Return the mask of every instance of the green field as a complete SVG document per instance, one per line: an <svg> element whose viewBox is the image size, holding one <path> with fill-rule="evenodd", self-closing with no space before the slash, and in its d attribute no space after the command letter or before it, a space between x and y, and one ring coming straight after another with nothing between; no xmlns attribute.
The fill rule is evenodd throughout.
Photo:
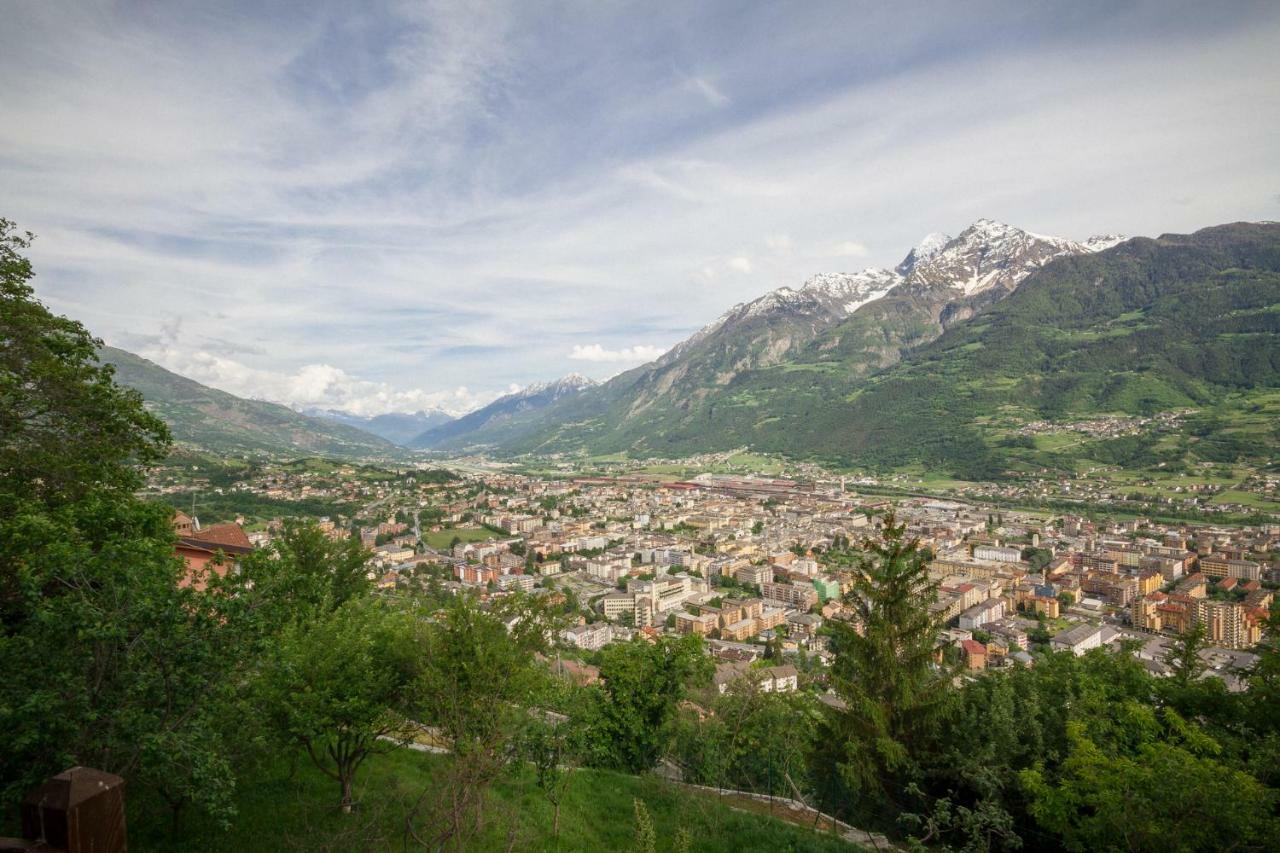
<svg viewBox="0 0 1280 853"><path fill-rule="evenodd" d="M534 783L531 769L521 767L498 783L485 814L484 827L478 840L465 846L469 850L607 851L632 849L635 826L635 798L643 801L652 818L660 851L670 850L679 827L689 832L692 851L847 851L858 849L845 841L761 815L728 807L713 796L691 792L654 777L637 777L604 771L578 770L569 781L562 806L559 839L552 836L552 808ZM191 819L174 838L165 812L140 798L132 802L129 831L131 845L138 850L199 851L354 850L365 851L420 849L410 839L405 847L405 810L431 785L433 777L450 758L400 749L370 758L361 770L356 791L359 808L355 814L343 815L337 811L338 786L300 755L292 769L287 762L264 768L236 792L237 814L228 830L221 830L206 819Z"/></svg>
<svg viewBox="0 0 1280 853"><path fill-rule="evenodd" d="M428 546L437 550L444 550L450 548L452 541L456 537L467 543L484 541L498 538L497 534L485 528L454 528L446 527L439 531L425 533L422 538Z"/></svg>

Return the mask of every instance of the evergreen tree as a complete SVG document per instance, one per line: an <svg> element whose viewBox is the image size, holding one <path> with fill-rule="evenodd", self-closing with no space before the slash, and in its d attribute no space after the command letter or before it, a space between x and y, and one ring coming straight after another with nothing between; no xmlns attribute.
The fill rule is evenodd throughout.
<svg viewBox="0 0 1280 853"><path fill-rule="evenodd" d="M824 794L840 812L865 815L882 814L886 806L897 811L904 782L914 776L916 758L935 735L950 694L951 669L935 662L935 648L940 624L931 609L936 590L916 540L906 539L904 526L888 516L880 539L865 541L862 555L855 565L853 587L845 600L856 616L857 624L835 619L830 623L835 660L831 672L832 685L847 707L829 712L824 748L818 755L819 775L824 783Z"/></svg>
<svg viewBox="0 0 1280 853"><path fill-rule="evenodd" d="M1175 638L1165 655L1164 662L1170 669L1171 683L1180 688L1187 688L1205 672L1206 666L1199 653L1208 646L1204 625L1197 624Z"/></svg>

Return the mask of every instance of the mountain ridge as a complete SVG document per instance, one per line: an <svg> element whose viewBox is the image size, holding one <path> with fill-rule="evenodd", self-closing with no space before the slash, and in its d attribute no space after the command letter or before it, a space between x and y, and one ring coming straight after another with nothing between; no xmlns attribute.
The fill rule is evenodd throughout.
<svg viewBox="0 0 1280 853"><path fill-rule="evenodd" d="M621 437L609 446L610 453L631 448L630 437L661 429L663 422L717 398L741 374L782 364L822 339L825 347L842 353L850 371L860 376L891 364L906 350L939 336L949 323L964 320L1013 291L1021 280L1057 255L1090 253L1090 246L1118 237L1094 237L1082 242L1039 235L983 218L954 237L935 232L913 247L895 269L870 268L854 273L825 273L811 276L799 287L784 286L732 307L654 361L618 375L588 393L532 414L525 413L442 440L435 446L446 449L486 446L532 452L540 448L554 450L575 442L559 440L575 425L590 433L611 432Z"/></svg>
<svg viewBox="0 0 1280 853"><path fill-rule="evenodd" d="M283 405L238 397L168 370L141 356L111 346L102 346L99 351L99 360L115 367L117 381L140 392L147 406L167 423L177 443L219 453L248 453L329 455L354 458L387 455L397 450L391 442L351 426L299 413Z"/></svg>
<svg viewBox="0 0 1280 853"><path fill-rule="evenodd" d="M384 439L401 447L407 447L410 441L425 431L452 421L456 417L439 409L422 410L409 413L394 412L371 416L360 416L339 410L311 408L301 411L306 415L345 424Z"/></svg>
<svg viewBox="0 0 1280 853"><path fill-rule="evenodd" d="M501 397L483 407L448 422L424 431L409 441L408 446L415 449L434 449L438 446L457 443L490 425L504 422L522 413L542 410L564 399L578 394L597 385L596 381L577 373L572 373L551 382L535 383Z"/></svg>

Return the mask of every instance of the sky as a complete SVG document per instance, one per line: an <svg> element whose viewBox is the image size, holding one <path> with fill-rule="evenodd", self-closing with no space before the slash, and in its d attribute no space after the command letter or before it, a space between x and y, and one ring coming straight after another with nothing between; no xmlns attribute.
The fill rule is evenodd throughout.
<svg viewBox="0 0 1280 853"><path fill-rule="evenodd" d="M953 233L984 216L1043 233L1081 239L1097 232L1153 236L1232 221L1280 219L1280 5L1273 2L897 2L893 3L595 2L75 2L16 0L6 4L0 38L0 215L35 233L36 295L106 340L189 377L243 396L367 415L437 407L458 415L520 386L577 371L600 380L654 358L735 304L819 273L894 265L929 231Z"/></svg>

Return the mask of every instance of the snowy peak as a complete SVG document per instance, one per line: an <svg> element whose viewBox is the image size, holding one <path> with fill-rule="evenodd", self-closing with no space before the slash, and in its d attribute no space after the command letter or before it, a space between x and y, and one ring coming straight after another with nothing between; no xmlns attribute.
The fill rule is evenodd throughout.
<svg viewBox="0 0 1280 853"><path fill-rule="evenodd" d="M1106 234L1108 235L1097 235L1087 238L1082 244L1087 251L1094 253L1106 250L1127 240L1129 237L1122 235Z"/></svg>
<svg viewBox="0 0 1280 853"><path fill-rule="evenodd" d="M925 261L942 251L952 238L948 235L941 232L932 232L924 237L908 254L895 270L899 276L908 276L916 265Z"/></svg>
<svg viewBox="0 0 1280 853"><path fill-rule="evenodd" d="M700 330L690 341L704 338L724 327L755 318L768 318L782 314L831 320L841 319L869 302L879 298L901 282L902 278L892 271L874 267L855 273L823 273L812 276L798 290L785 285L752 301L735 305L714 322Z"/></svg>
<svg viewBox="0 0 1280 853"><path fill-rule="evenodd" d="M907 277L909 283L928 288L947 288L959 291L967 296L994 289L1011 292L1026 276L1054 258L1065 255L1082 254L1098 250L1068 239L1036 234L995 220L983 218L978 220L927 258L914 261Z"/></svg>
<svg viewBox="0 0 1280 853"><path fill-rule="evenodd" d="M522 389L506 396L515 399L524 399L540 396L549 396L554 399L594 386L599 383L583 375L575 372L553 381L531 384Z"/></svg>
<svg viewBox="0 0 1280 853"><path fill-rule="evenodd" d="M1100 235L1081 242L1033 233L990 218L981 218L954 237L938 231L926 235L893 270L872 267L856 273L820 273L809 278L798 288L783 286L756 299L736 305L658 359L657 366L671 365L704 341L722 341L737 334L740 329L800 322L808 326L810 335L843 319L901 286L943 293L949 298L962 298L990 291L1000 296L1013 291L1025 277L1056 257L1100 252L1126 239L1117 235Z"/></svg>
<svg viewBox="0 0 1280 853"><path fill-rule="evenodd" d="M792 321L799 321L808 328L811 336L818 329L840 321L866 304L882 297L902 282L902 277L890 270L870 268L854 273L819 273L807 279L799 289L783 286L749 302L736 304L714 321L660 357L655 364L662 366L675 362L693 347L712 338L719 340L746 325L754 328Z"/></svg>

